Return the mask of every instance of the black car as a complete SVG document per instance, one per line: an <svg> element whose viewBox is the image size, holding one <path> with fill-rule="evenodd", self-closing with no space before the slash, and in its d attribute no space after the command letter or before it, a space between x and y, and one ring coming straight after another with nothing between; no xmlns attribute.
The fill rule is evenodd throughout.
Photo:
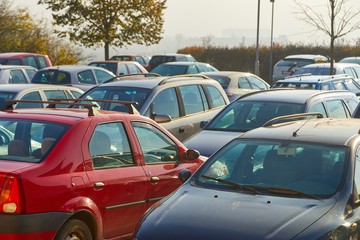
<svg viewBox="0 0 360 240"><path fill-rule="evenodd" d="M170 62L179 62L177 61L184 62L196 62L196 59L192 56L189 54L161 54L159 55L153 55L151 58L149 62L148 69L150 71L155 68L159 65L163 63Z"/></svg>
<svg viewBox="0 0 360 240"><path fill-rule="evenodd" d="M193 175L187 170L180 171L179 178L186 182L177 190L165 199L153 206L144 216L138 226L133 239L140 240L150 239L165 240L196 240L200 239L213 240L224 239L228 240L249 239L287 240L330 239L358 239L360 232L358 226L360 222L360 137L359 133L360 123L359 119L336 119L322 118L317 112L297 115L284 116L282 120L292 118L293 121L281 123L281 119L273 120L262 127L246 133L230 142L214 154Z"/></svg>

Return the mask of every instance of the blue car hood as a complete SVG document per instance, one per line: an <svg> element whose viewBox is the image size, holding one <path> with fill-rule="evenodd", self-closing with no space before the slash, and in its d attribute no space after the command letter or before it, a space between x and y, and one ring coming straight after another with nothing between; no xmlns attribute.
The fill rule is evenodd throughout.
<svg viewBox="0 0 360 240"><path fill-rule="evenodd" d="M236 137L242 134L241 132L231 132L221 131L205 130L200 131L200 132L184 142L184 144L187 148L191 149L195 149L199 151L201 155L208 157L221 147Z"/></svg>
<svg viewBox="0 0 360 240"><path fill-rule="evenodd" d="M149 211L136 235L138 240L149 239L159 239L186 240L204 239L208 240L223 239L229 240L236 239L274 239L278 240L285 239L292 239L301 232L319 219L332 208L336 201L335 198L323 200L300 198L289 198L278 196L255 195L232 192L220 191L191 187L185 184L174 194L166 201L155 206Z"/></svg>

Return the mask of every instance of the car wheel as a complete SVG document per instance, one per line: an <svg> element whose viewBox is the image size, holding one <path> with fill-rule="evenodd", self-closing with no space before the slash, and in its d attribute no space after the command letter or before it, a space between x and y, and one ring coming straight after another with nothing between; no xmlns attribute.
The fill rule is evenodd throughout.
<svg viewBox="0 0 360 240"><path fill-rule="evenodd" d="M58 240L91 240L92 236L89 228L85 223L81 221L76 219L72 219L67 222L60 230L57 235L55 239Z"/></svg>

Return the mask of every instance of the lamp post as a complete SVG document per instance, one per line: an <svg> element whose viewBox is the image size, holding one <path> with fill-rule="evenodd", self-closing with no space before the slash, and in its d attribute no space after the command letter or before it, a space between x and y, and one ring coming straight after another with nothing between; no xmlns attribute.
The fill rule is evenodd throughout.
<svg viewBox="0 0 360 240"><path fill-rule="evenodd" d="M259 64L260 66L259 57L259 28L260 12L260 0L258 0L258 4L257 19L257 29L256 46L256 52L255 69L255 75L259 75Z"/></svg>
<svg viewBox="0 0 360 240"><path fill-rule="evenodd" d="M270 78L270 83L272 86L273 82L273 68L272 64L273 56L273 27L274 11L274 4L275 0L270 0L270 1L272 5L272 9L271 26L271 35L270 52L270 62L269 60L270 64L270 75L269 80Z"/></svg>

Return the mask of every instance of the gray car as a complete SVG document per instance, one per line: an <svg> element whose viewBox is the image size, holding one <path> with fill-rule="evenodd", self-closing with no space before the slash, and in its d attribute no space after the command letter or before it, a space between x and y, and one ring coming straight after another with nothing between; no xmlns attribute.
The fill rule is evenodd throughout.
<svg viewBox="0 0 360 240"><path fill-rule="evenodd" d="M207 63L197 62L167 62L169 63L164 63L151 70L152 71L149 72L158 74L162 76L171 76L189 74L193 74L209 72L217 72L218 70L214 67L211 65Z"/></svg>
<svg viewBox="0 0 360 240"><path fill-rule="evenodd" d="M219 148L240 134L261 126L271 119L279 116L310 112L320 112L324 117L343 118L349 118L359 103L358 97L353 93L346 91L339 90L331 91L309 90L283 89L280 88L254 92L250 93L239 98L228 105L207 124L200 132L184 142L185 146L190 148L199 150L202 155L206 156L210 156Z"/></svg>
<svg viewBox="0 0 360 240"><path fill-rule="evenodd" d="M185 140L200 130L200 122L212 119L222 108L229 103L226 94L218 82L205 76L194 75L190 76L156 77L132 76L122 77L117 81L102 84L95 87L86 92L81 99L96 100L116 100L130 102L134 102L136 108L140 114L151 118L158 122L181 141ZM120 103L102 102L97 102L102 109L129 112L128 108Z"/></svg>
<svg viewBox="0 0 360 240"><path fill-rule="evenodd" d="M115 77L115 74L103 68L94 66L80 65L63 65L59 66L55 66L41 69L35 75L32 80L32 83L52 84L59 85L67 85L77 87L85 91L93 87L110 79Z"/></svg>

